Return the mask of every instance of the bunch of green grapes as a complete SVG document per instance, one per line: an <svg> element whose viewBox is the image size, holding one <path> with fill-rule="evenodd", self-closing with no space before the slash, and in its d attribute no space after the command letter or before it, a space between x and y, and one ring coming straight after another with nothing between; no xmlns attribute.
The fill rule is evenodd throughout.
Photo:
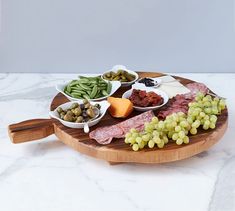
<svg viewBox="0 0 235 211"><path fill-rule="evenodd" d="M191 126L190 133L193 135L197 134L197 128L201 125L204 130L213 129L216 127L217 117L226 106L225 102L223 99L219 99L218 97L213 98L209 95L205 95L199 92L195 98L194 102L189 103L189 107L187 120L190 124Z"/></svg>
<svg viewBox="0 0 235 211"><path fill-rule="evenodd" d="M222 110L226 108L225 101L220 99L216 97L214 99L209 95L203 95L202 93L198 93L196 97L194 102L189 103L189 109L187 115L182 112L174 113L168 116L167 116L165 120L160 120L156 117L153 117L152 121L145 124L144 130L141 132L135 129L131 129L125 136L125 143L131 145L133 150L137 151L144 148L146 145L150 148L156 146L159 148L163 148L165 144L169 143L169 140L174 142L178 145L184 144L188 144L190 140L188 135L189 133L193 135L197 134L197 129L202 125L203 129L206 130L210 128L214 129L216 125L217 117L216 115L220 114Z"/></svg>
<svg viewBox="0 0 235 211"><path fill-rule="evenodd" d="M165 144L169 143L169 139L171 139L176 142L177 145L185 144L189 143L189 138L187 135L190 128L190 126L187 121L186 116L183 112L179 112L168 116L167 117L164 121L162 120L158 120L158 118L157 117L153 117L152 121L148 123L145 123L144 131L140 132L135 129L131 129L130 132L126 134L125 139L125 143L129 144L131 145L133 150L138 151L139 149L143 149L146 145L150 148L154 148L152 147L156 146L159 148L163 148Z"/></svg>

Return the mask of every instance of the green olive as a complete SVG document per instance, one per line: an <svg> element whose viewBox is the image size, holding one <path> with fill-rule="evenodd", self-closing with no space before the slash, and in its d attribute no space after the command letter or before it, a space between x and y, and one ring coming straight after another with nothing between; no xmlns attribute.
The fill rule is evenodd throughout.
<svg viewBox="0 0 235 211"><path fill-rule="evenodd" d="M70 109L76 109L74 108L78 107L79 104L77 103L73 103L70 107Z"/></svg>
<svg viewBox="0 0 235 211"><path fill-rule="evenodd" d="M87 114L90 118L94 118L95 117L95 113L93 109L90 108L86 110L88 111L86 112Z"/></svg>
<svg viewBox="0 0 235 211"><path fill-rule="evenodd" d="M57 110L58 114L59 113L63 112L63 110L60 106Z"/></svg>
<svg viewBox="0 0 235 211"><path fill-rule="evenodd" d="M85 104L84 103L84 108L87 109L89 108L91 104L89 102Z"/></svg>
<svg viewBox="0 0 235 211"><path fill-rule="evenodd" d="M86 99L84 99L83 102L83 104L86 104L90 102Z"/></svg>
<svg viewBox="0 0 235 211"><path fill-rule="evenodd" d="M64 117L65 122L66 121L73 122L74 120L73 116L68 114L68 112Z"/></svg>
<svg viewBox="0 0 235 211"><path fill-rule="evenodd" d="M82 113L82 111L80 107L78 107L74 109L74 113L76 116L80 116Z"/></svg>
<svg viewBox="0 0 235 211"><path fill-rule="evenodd" d="M83 117L81 116L77 117L77 118L75 122L77 123L81 123L83 121Z"/></svg>

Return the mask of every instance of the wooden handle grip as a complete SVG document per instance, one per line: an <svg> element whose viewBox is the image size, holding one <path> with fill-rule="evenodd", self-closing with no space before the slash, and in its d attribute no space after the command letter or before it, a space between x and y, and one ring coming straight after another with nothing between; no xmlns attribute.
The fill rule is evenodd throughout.
<svg viewBox="0 0 235 211"><path fill-rule="evenodd" d="M32 119L34 120L29 120L14 124L8 126L8 130L9 136L12 142L15 143L19 143L36 140L44 138L54 133L53 119Z"/></svg>

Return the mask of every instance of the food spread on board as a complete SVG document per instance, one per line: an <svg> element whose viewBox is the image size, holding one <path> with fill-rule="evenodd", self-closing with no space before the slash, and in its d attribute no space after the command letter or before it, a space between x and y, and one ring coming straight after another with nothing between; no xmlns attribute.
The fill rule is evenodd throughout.
<svg viewBox="0 0 235 211"><path fill-rule="evenodd" d="M129 96L129 100L133 103L133 105L142 107L157 106L163 104L164 101L161 95L159 95L152 91L148 92L144 90L141 90L133 89L130 98Z"/></svg>
<svg viewBox="0 0 235 211"><path fill-rule="evenodd" d="M62 107L57 108L57 111L61 119L65 121L79 123L87 122L92 120L96 117L98 117L99 113L100 106L99 104L91 105L89 101L85 99L82 104L76 103L74 103L67 109L66 110L61 108Z"/></svg>
<svg viewBox="0 0 235 211"><path fill-rule="evenodd" d="M108 81L106 81L99 76L97 77L91 77L79 76L79 79L75 80L73 80L65 86L64 91L66 94L74 98L81 99L95 99L107 96L110 94L112 88L112 84Z"/></svg>
<svg viewBox="0 0 235 211"><path fill-rule="evenodd" d="M99 127L89 133L89 137L95 140L100 144L110 144L114 138L119 139L124 138L125 143L130 145L135 152L147 146L152 149L155 146L162 149L169 141L174 142L178 145L190 143L190 135L195 135L200 126L205 130L216 128L217 117L225 107L225 101L216 97L214 98L207 94L209 90L204 84L196 82L190 83L184 86L170 76L165 76L170 82L174 81L174 86L178 84L183 86L179 92L185 94L180 94L174 93L174 95L167 104L159 108L155 116L152 110L147 111L128 119L128 117L133 111L133 106L144 107L150 107L162 105L164 101L163 97L153 91L149 91L149 86L153 87L156 85L154 80L150 78L142 78L137 82L144 84L145 90L132 87L130 97L124 98L108 97L107 101L111 105L108 109L110 115L114 118L127 118L127 119L117 124L103 127ZM108 81L117 80L123 82L129 82L136 79L136 76L124 70L118 70L115 72L111 71L103 74L102 76L92 77L79 76L79 80L73 80L65 87L64 92L72 97L89 99L93 99L109 95L112 84ZM68 110L57 109L61 119L71 122L86 122L95 117L97 106L91 105L87 99L82 104L74 103Z"/></svg>
<svg viewBox="0 0 235 211"><path fill-rule="evenodd" d="M125 70L120 69L116 71L117 72L111 71L107 72L103 74L103 78L106 80L112 81L129 82L134 81L136 78L137 77L133 74L132 74Z"/></svg>

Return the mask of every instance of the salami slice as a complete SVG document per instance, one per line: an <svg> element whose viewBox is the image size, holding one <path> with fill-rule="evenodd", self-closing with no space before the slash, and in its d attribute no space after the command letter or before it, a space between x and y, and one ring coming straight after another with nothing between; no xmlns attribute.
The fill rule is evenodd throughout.
<svg viewBox="0 0 235 211"><path fill-rule="evenodd" d="M124 121L124 122L119 123L118 125L124 132L124 134L128 132L131 128L141 128L142 125L143 127L145 122L150 122L151 120L154 116L153 112L152 111L148 111L146 112L145 112L141 114Z"/></svg>
<svg viewBox="0 0 235 211"><path fill-rule="evenodd" d="M113 137L120 138L124 136L124 133L122 129L116 125L112 125L114 126L110 126L98 128L95 130L89 133L89 137L92 139L95 139L98 143L103 144L108 144L112 142Z"/></svg>
<svg viewBox="0 0 235 211"><path fill-rule="evenodd" d="M135 128L139 130L143 130L145 121L146 122L150 122L154 115L152 111L148 111L146 112L141 114L124 121L115 125L111 126L104 127L98 128L88 134L91 139L95 139L98 143L103 144L110 144L114 137L115 138L120 138L124 137L127 132L132 128Z"/></svg>

